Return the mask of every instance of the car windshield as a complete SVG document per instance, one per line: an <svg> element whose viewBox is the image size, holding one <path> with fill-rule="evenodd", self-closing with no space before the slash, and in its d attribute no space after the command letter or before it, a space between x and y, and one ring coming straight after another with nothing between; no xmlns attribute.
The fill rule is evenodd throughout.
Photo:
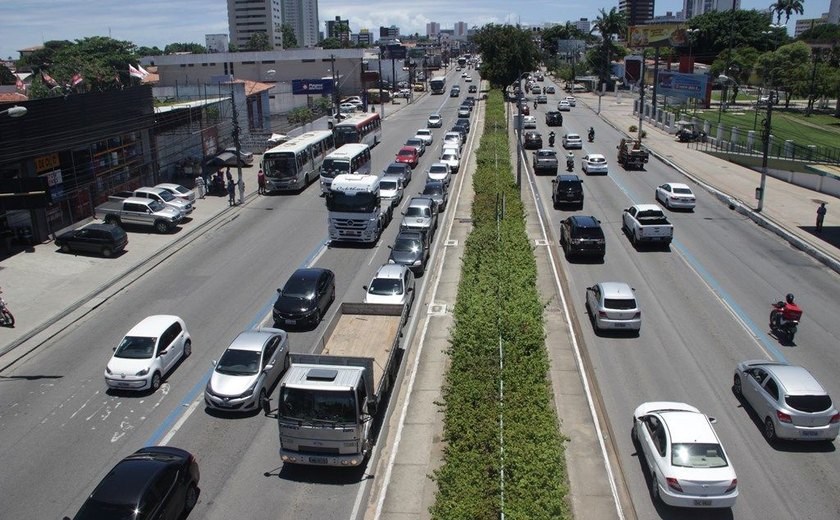
<svg viewBox="0 0 840 520"><path fill-rule="evenodd" d="M253 375L259 373L260 363L260 353L255 351L250 351L234 349L227 349L217 364L215 371L222 374L231 375Z"/></svg>
<svg viewBox="0 0 840 520"><path fill-rule="evenodd" d="M150 200L149 204L148 205L150 209L154 212L159 212L165 209L167 209L166 208L165 204L157 200Z"/></svg>
<svg viewBox="0 0 840 520"><path fill-rule="evenodd" d="M691 190L687 188L683 188L675 187L674 189L673 187L673 192L679 194L691 195L692 191Z"/></svg>
<svg viewBox="0 0 840 520"><path fill-rule="evenodd" d="M419 147L423 145L423 143L422 139L416 138L411 138L413 139L409 139L406 141L406 145Z"/></svg>
<svg viewBox="0 0 840 520"><path fill-rule="evenodd" d="M341 192L331 191L327 196L327 207L328 211L342 212L371 213L374 209L379 207L380 202L378 194L366 192Z"/></svg>
<svg viewBox="0 0 840 520"><path fill-rule="evenodd" d="M430 167L429 174L448 174L449 172L449 167L445 165L434 166L434 165Z"/></svg>
<svg viewBox="0 0 840 520"><path fill-rule="evenodd" d="M541 150L537 152L538 157L542 157L549 158L557 156L555 151L547 150Z"/></svg>
<svg viewBox="0 0 840 520"><path fill-rule="evenodd" d="M785 395L785 403L792 408L798 411L809 413L813 413L826 411L832 407L832 401L829 395Z"/></svg>
<svg viewBox="0 0 840 520"><path fill-rule="evenodd" d="M321 175L328 177L334 177L340 174L350 173L350 162L346 159L340 159L326 158L323 162L321 168Z"/></svg>
<svg viewBox="0 0 840 520"><path fill-rule="evenodd" d="M622 299L606 298L604 301L604 307L608 309L625 310L631 310L636 308L636 303L635 299Z"/></svg>
<svg viewBox="0 0 840 520"><path fill-rule="evenodd" d="M394 191L398 189L398 185L396 181L384 180L380 182L380 190L385 191Z"/></svg>
<svg viewBox="0 0 840 520"><path fill-rule="evenodd" d="M568 134L566 137L567 140L579 140L580 138L580 136L576 134Z"/></svg>
<svg viewBox="0 0 840 520"><path fill-rule="evenodd" d="M179 185L175 187L174 190L181 194L187 194L191 191L189 189L183 186Z"/></svg>
<svg viewBox="0 0 840 520"><path fill-rule="evenodd" d="M457 161L457 157L452 153L445 153L441 158L442 161Z"/></svg>
<svg viewBox="0 0 840 520"><path fill-rule="evenodd" d="M395 296L403 294L402 279L386 278L374 278L368 290L368 294L388 296L393 295Z"/></svg>
<svg viewBox="0 0 840 520"><path fill-rule="evenodd" d="M439 195L443 194L443 187L438 184L433 185L425 185L423 193L425 195Z"/></svg>
<svg viewBox="0 0 840 520"><path fill-rule="evenodd" d="M153 357L155 345L157 341L157 337L147 337L125 336L116 349L114 356L119 358L134 359L148 359Z"/></svg>
<svg viewBox="0 0 840 520"><path fill-rule="evenodd" d="M414 239L400 239L398 238L395 242L393 249L394 251L405 252L410 252L415 253L419 252L423 248L422 244L420 240Z"/></svg>
<svg viewBox="0 0 840 520"><path fill-rule="evenodd" d="M589 160L589 162L594 163L605 163L606 161L606 159L602 157L590 157Z"/></svg>
<svg viewBox="0 0 840 520"><path fill-rule="evenodd" d="M401 149L398 153L399 156L407 157L412 157L416 154L416 150L410 149Z"/></svg>
<svg viewBox="0 0 840 520"><path fill-rule="evenodd" d="M346 390L334 391L307 389L301 389L284 386L280 393L278 411L281 419L309 422L327 422L356 423L356 402L354 392Z"/></svg>
<svg viewBox="0 0 840 520"><path fill-rule="evenodd" d="M314 289L312 281L297 277L293 277L288 280L284 287L282 292L283 296L310 300L314 298Z"/></svg>
<svg viewBox="0 0 840 520"><path fill-rule="evenodd" d="M175 199L174 195L170 192L166 190L161 190L159 194L161 198L165 201L169 202Z"/></svg>
<svg viewBox="0 0 840 520"><path fill-rule="evenodd" d="M398 174L402 176L405 173L406 169L403 165L389 165L386 169L384 173L387 174Z"/></svg>
<svg viewBox="0 0 840 520"><path fill-rule="evenodd" d="M406 209L405 216L410 217L422 217L427 218L430 216L430 212L429 208L425 207L413 207L411 206Z"/></svg>
<svg viewBox="0 0 840 520"><path fill-rule="evenodd" d="M143 517L138 514L138 509L137 504L130 504L114 503L107 501L100 500L90 497L84 504L75 517L77 519L83 520L92 519L101 519L106 518L110 520L136 520Z"/></svg>
<svg viewBox="0 0 840 520"><path fill-rule="evenodd" d="M676 467L703 468L715 468L726 467L728 464L722 448L719 444L707 443L674 443L671 449L671 464Z"/></svg>

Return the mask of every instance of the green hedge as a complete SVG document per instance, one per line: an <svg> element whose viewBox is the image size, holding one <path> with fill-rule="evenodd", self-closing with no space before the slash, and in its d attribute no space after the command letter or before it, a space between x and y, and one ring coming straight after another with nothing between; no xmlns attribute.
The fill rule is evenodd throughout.
<svg viewBox="0 0 840 520"><path fill-rule="evenodd" d="M548 373L549 365L544 339L543 305L536 287L536 263L525 230L525 218L511 166L511 157L502 92L492 90L487 101L484 131L477 154L477 167L474 177L473 231L467 239L457 300L454 312L455 322L449 354L452 362L443 388L445 463L433 474L438 486L436 503L429 509L434 519L490 520L501 517L500 411L504 419L504 515L509 520L571 519L567 496L567 483L563 443L553 405ZM499 369L499 335L504 346L504 372ZM500 378L504 379L504 405L499 405ZM502 198L505 206L502 218L497 219Z"/></svg>

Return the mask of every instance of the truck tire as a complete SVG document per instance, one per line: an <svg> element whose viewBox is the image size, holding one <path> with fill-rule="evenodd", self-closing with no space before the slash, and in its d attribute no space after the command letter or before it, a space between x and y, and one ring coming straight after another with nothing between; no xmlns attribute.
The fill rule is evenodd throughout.
<svg viewBox="0 0 840 520"><path fill-rule="evenodd" d="M157 220L154 225L155 229L158 233L163 234L167 233L169 230L169 224L162 220Z"/></svg>

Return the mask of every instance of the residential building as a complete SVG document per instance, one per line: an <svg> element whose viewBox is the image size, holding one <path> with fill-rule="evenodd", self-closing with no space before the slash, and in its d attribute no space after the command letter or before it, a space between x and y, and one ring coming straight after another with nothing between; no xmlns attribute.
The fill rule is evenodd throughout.
<svg viewBox="0 0 840 520"><path fill-rule="evenodd" d="M426 36L430 38L436 38L440 32L440 23L436 22L428 22L426 25Z"/></svg>
<svg viewBox="0 0 840 520"><path fill-rule="evenodd" d="M684 20L688 20L699 15L714 11L724 11L733 9L733 0L683 0L683 10ZM741 5L741 0L734 0L734 9L739 10Z"/></svg>
<svg viewBox="0 0 840 520"><path fill-rule="evenodd" d="M366 28L361 28L359 33L351 35L351 40L354 45L359 45L372 46L375 40L372 33Z"/></svg>
<svg viewBox="0 0 840 520"><path fill-rule="evenodd" d="M667 11L665 15L655 16L649 20L649 23L660 24L672 23L676 23L685 21L684 14L683 12L677 12Z"/></svg>
<svg viewBox="0 0 840 520"><path fill-rule="evenodd" d="M399 39L400 31L398 27L393 25L389 27L380 26L379 31L379 40L390 40Z"/></svg>
<svg viewBox="0 0 840 520"><path fill-rule="evenodd" d="M272 0L272 2L280 2L282 23L287 24L292 27L299 47L308 48L317 46L319 42L319 24L318 5L317 0Z"/></svg>
<svg viewBox="0 0 840 520"><path fill-rule="evenodd" d="M243 49L248 48L249 39L255 34L260 33L266 34L269 43L276 49L282 48L282 35L281 31L282 19L282 13L278 6L278 0L251 0L244 2L237 0L227 0L230 42L238 48ZM229 50L225 48L223 52Z"/></svg>
<svg viewBox="0 0 840 520"><path fill-rule="evenodd" d="M334 20L329 20L325 22L326 28L325 34L327 38L337 38L343 42L350 42L350 29L349 20L343 20L337 15Z"/></svg>
<svg viewBox="0 0 840 520"><path fill-rule="evenodd" d="M205 34L205 47L209 53L229 52L229 38L228 34Z"/></svg>
<svg viewBox="0 0 840 520"><path fill-rule="evenodd" d="M589 34L591 30L591 22L586 18L580 18L582 19L572 22L571 21L571 25L575 27L579 30L585 34Z"/></svg>
<svg viewBox="0 0 840 520"><path fill-rule="evenodd" d="M829 19L829 13L823 13L821 17L819 18L800 19L796 21L795 27L794 38L798 38L801 34L810 29L817 26L827 24Z"/></svg>
<svg viewBox="0 0 840 520"><path fill-rule="evenodd" d="M466 39L468 31L468 24L464 22L460 21L454 24L454 35L456 39Z"/></svg>
<svg viewBox="0 0 840 520"><path fill-rule="evenodd" d="M829 10L828 23L835 24L840 24L840 0L831 0Z"/></svg>
<svg viewBox="0 0 840 520"><path fill-rule="evenodd" d="M628 26L642 25L648 22L654 15L654 6L655 0L619 0L619 10L625 13L627 18Z"/></svg>

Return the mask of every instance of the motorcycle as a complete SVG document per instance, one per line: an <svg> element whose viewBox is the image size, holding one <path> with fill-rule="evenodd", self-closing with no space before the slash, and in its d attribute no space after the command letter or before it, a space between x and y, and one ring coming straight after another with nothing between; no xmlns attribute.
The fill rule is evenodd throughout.
<svg viewBox="0 0 840 520"><path fill-rule="evenodd" d="M551 134L550 134L548 138L549 146L553 148L555 143L555 135Z"/></svg>
<svg viewBox="0 0 840 520"><path fill-rule="evenodd" d="M10 312L6 303L0 295L0 326L14 327L15 319L12 313Z"/></svg>
<svg viewBox="0 0 840 520"><path fill-rule="evenodd" d="M567 170L568 172L572 172L574 169L574 160L572 159L567 159L566 164Z"/></svg>
<svg viewBox="0 0 840 520"><path fill-rule="evenodd" d="M590 131L588 135L588 140L590 143L594 142L595 135L594 132Z"/></svg>
<svg viewBox="0 0 840 520"><path fill-rule="evenodd" d="M801 311L785 317L783 310L786 302L780 301L771 304L772 308L770 312L769 323L771 330L777 337L781 336L785 336L789 341L793 341L801 316Z"/></svg>

